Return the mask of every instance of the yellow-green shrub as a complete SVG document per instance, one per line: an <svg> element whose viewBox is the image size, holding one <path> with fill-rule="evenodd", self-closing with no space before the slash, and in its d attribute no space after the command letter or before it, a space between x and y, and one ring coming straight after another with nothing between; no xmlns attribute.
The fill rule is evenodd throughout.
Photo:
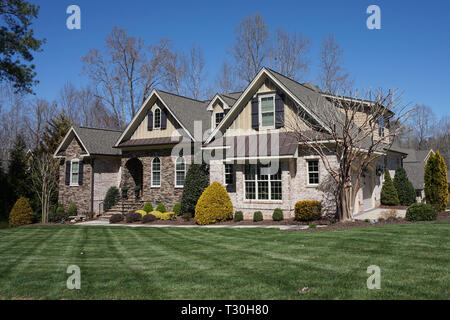
<svg viewBox="0 0 450 320"><path fill-rule="evenodd" d="M219 182L214 182L205 189L199 199L195 208L195 219L197 224L204 225L214 223L217 221L222 221L229 220L233 218L233 208L231 200L226 190Z"/></svg>
<svg viewBox="0 0 450 320"><path fill-rule="evenodd" d="M10 213L9 218L9 226L11 227L15 227L24 225L31 224L33 220L33 211L27 199L23 197L20 197L16 202L13 207Z"/></svg>
<svg viewBox="0 0 450 320"><path fill-rule="evenodd" d="M174 212L167 212L153 211L149 213L153 215L158 219L163 220L172 220L176 219L176 213Z"/></svg>
<svg viewBox="0 0 450 320"><path fill-rule="evenodd" d="M306 221L310 221L320 219L321 215L322 205L320 201L312 200L302 200L304 201L300 201L296 202L295 207L295 220Z"/></svg>
<svg viewBox="0 0 450 320"><path fill-rule="evenodd" d="M146 216L144 215L149 214L144 210L136 210L135 213L138 213L142 215L142 216Z"/></svg>

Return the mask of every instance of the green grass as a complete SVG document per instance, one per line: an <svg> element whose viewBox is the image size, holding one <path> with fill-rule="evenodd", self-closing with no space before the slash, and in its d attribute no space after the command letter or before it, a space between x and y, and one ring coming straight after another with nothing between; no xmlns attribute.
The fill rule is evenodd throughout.
<svg viewBox="0 0 450 320"><path fill-rule="evenodd" d="M71 299L449 299L450 277L450 223L432 222L317 232L290 232L273 229L245 229L155 228L52 226L34 226L0 230L0 298ZM66 286L68 265L78 265L81 269L81 290L68 290ZM378 265L381 269L381 290L368 290L366 286L368 265ZM303 287L309 287L309 292L298 294Z"/></svg>

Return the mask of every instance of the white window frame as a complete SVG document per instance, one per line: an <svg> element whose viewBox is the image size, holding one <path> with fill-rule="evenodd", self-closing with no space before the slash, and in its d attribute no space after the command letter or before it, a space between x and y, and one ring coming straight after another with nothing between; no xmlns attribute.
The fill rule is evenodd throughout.
<svg viewBox="0 0 450 320"><path fill-rule="evenodd" d="M162 162L160 158L158 157L154 157L151 163L151 187L154 188L160 188L161 186L161 176ZM159 172L159 184L155 184L154 182L153 173L154 175L154 170L153 166L154 162L157 158L158 159L160 164L160 168L158 172Z"/></svg>
<svg viewBox="0 0 450 320"><path fill-rule="evenodd" d="M214 128L216 128L221 122L224 118L225 117L225 113L223 110L222 112L218 111L213 113L213 120ZM218 124L217 121L217 114L221 114L223 115L222 119Z"/></svg>
<svg viewBox="0 0 450 320"><path fill-rule="evenodd" d="M268 180L259 180L258 177L258 171L257 169L254 176L254 180L248 180L248 182L254 182L255 184L255 199L247 199L246 194L246 185L247 179L246 181L245 167L247 164L245 166L244 164L243 179L244 201L249 202L261 202L282 203L283 201L283 171L280 163L280 169L279 167L280 175L280 180L272 180L271 175L268 175ZM269 194L268 199L257 199L259 198L258 187L258 182L268 182L268 190ZM272 187L271 183L274 182L280 182L281 188L281 199L272 199ZM253 165L258 166L257 164L248 164L249 165Z"/></svg>
<svg viewBox="0 0 450 320"><path fill-rule="evenodd" d="M259 95L258 98L258 108L259 126L259 130L268 130L275 129L275 121L276 117L275 112L275 93L271 93L269 94ZM270 96L273 100L273 125L271 126L263 126L262 119L262 99L265 98L269 98Z"/></svg>
<svg viewBox="0 0 450 320"><path fill-rule="evenodd" d="M235 183L235 179L234 174L235 168L234 163L224 163L224 181L223 181L225 186L229 185L228 184L226 180L227 173L226 171L226 167L227 165L231 165L232 166L232 170L231 174L233 178L233 184L230 185L236 184Z"/></svg>
<svg viewBox="0 0 450 320"><path fill-rule="evenodd" d="M318 158L309 158L307 159L306 160L306 165L307 177L306 175L307 181L307 186L316 187L320 184L320 159ZM315 173L317 173L319 182L317 184L313 183L310 183L310 173ZM317 171L312 171L310 172L309 167L309 162L311 162L312 161L317 161L318 165L317 166Z"/></svg>
<svg viewBox="0 0 450 320"><path fill-rule="evenodd" d="M80 166L79 167L80 161L80 159L76 158L77 159L72 159L70 163L70 186L79 186L79 178L80 170L79 172ZM75 163L75 161L78 165L78 172L75 174L77 174L77 178L76 182L73 182L73 178L72 180L73 174L73 163Z"/></svg>
<svg viewBox="0 0 450 320"><path fill-rule="evenodd" d="M153 129L160 130L161 128L162 116L162 112L160 108L159 107L155 107L155 110L153 112ZM156 111L159 110L159 126L156 126Z"/></svg>
<svg viewBox="0 0 450 320"><path fill-rule="evenodd" d="M181 172L181 170L177 170L177 163L179 158L183 159L184 169L183 171L184 175L184 180L186 176L186 161L184 157L185 156L181 156L176 158L174 164L174 180L175 188L182 188L184 187L184 183L183 185L179 185L177 182L177 172Z"/></svg>

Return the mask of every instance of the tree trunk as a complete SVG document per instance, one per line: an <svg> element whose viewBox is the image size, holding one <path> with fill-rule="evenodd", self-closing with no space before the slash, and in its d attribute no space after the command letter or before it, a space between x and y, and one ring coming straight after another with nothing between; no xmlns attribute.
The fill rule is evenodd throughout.
<svg viewBox="0 0 450 320"><path fill-rule="evenodd" d="M353 220L351 200L351 185L348 181L344 184L346 185L342 188L339 188L336 200L337 216L340 221L351 221Z"/></svg>

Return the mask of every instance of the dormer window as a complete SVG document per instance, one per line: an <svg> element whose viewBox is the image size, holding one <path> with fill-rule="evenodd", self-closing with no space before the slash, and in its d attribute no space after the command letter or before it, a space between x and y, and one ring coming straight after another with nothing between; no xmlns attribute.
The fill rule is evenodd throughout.
<svg viewBox="0 0 450 320"><path fill-rule="evenodd" d="M156 108L154 112L154 126L152 126L156 129L161 129L161 110L158 108Z"/></svg>
<svg viewBox="0 0 450 320"><path fill-rule="evenodd" d="M224 112L218 112L216 113L215 114L215 126L217 127L220 123L224 117Z"/></svg>
<svg viewBox="0 0 450 320"><path fill-rule="evenodd" d="M260 125L260 129L274 129L275 127L275 94L271 94L269 95L263 95L259 96L259 107L260 113L259 111L260 117L259 121Z"/></svg>

